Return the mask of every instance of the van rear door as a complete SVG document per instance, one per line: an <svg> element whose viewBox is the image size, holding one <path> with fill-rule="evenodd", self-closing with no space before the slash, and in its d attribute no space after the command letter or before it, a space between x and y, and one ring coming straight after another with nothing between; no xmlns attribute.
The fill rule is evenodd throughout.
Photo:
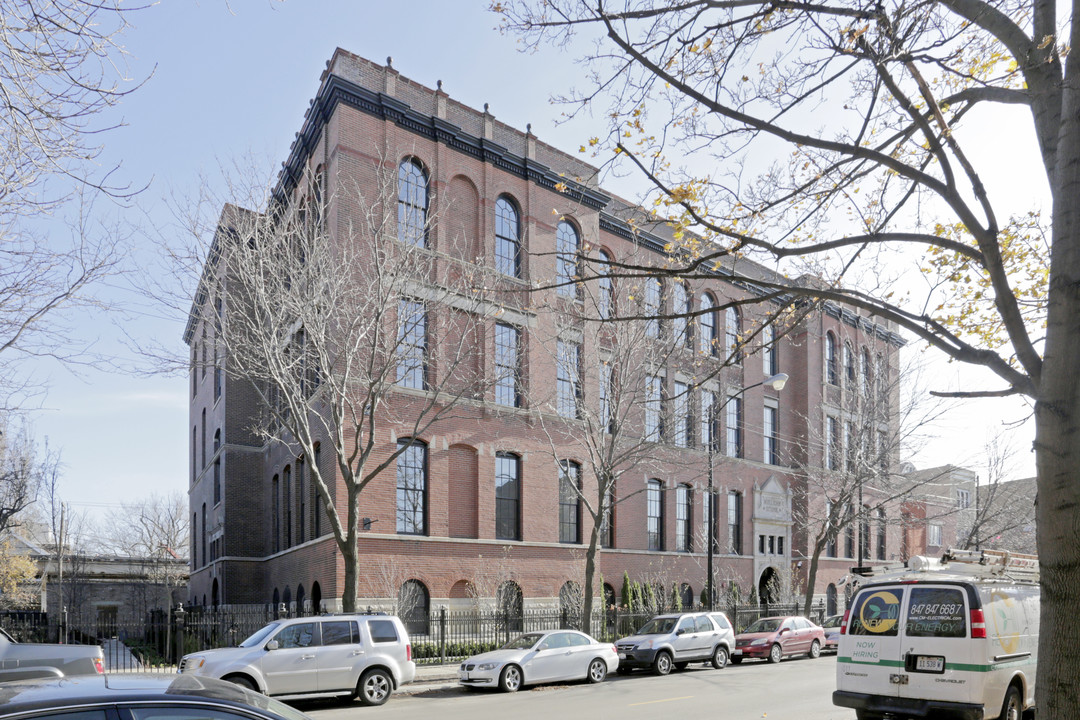
<svg viewBox="0 0 1080 720"><path fill-rule="evenodd" d="M955 702L982 702L981 693L977 692L983 673L975 658L977 648L984 642L970 638L969 624L971 599L974 595L967 586L960 584L943 585L919 583L909 586L900 639L904 674L908 677L899 689L902 697Z"/></svg>
<svg viewBox="0 0 1080 720"><path fill-rule="evenodd" d="M900 616L905 586L875 586L862 589L855 598L849 614L845 640L841 640L841 651L838 658L838 690L876 695L897 697L899 693L898 677L903 671L900 638Z"/></svg>

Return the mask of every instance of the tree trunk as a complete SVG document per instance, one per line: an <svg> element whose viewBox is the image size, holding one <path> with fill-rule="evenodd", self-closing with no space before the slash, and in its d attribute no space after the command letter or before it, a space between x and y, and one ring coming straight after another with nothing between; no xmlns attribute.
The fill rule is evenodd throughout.
<svg viewBox="0 0 1080 720"><path fill-rule="evenodd" d="M359 528L358 505L358 491L349 488L346 538L344 544L339 542L339 547L342 553L344 566L344 584L342 590L342 611L347 612L357 612L356 606L358 595L359 565L358 536Z"/></svg>
<svg viewBox="0 0 1080 720"><path fill-rule="evenodd" d="M809 563L806 589L804 599L803 615L809 618L815 592L816 578L823 543L819 538L815 543Z"/></svg>
<svg viewBox="0 0 1080 720"><path fill-rule="evenodd" d="M593 520L589 545L586 551L585 562L585 571L582 610L582 632L591 635L591 620L594 592L594 580L596 572L596 557L598 553L599 523Z"/></svg>
<svg viewBox="0 0 1080 720"><path fill-rule="evenodd" d="M1080 718L1080 695L1076 691L1076 670L1080 665L1080 626L1074 620L1080 601L1080 526L1077 521L1080 498L1080 388L1074 373L1080 350L1080 206L1075 200L1080 194L1080 72L1078 53L1069 54L1064 82L1059 140L1051 187L1054 195L1052 225L1053 231L1045 351L1040 375L1034 378L1038 389L1035 407L1036 434L1035 449L1038 488L1036 518L1042 592L1040 620L1039 654L1045 661L1040 668L1035 700L1042 718ZM1080 43L1080 23L1073 19L1070 43Z"/></svg>

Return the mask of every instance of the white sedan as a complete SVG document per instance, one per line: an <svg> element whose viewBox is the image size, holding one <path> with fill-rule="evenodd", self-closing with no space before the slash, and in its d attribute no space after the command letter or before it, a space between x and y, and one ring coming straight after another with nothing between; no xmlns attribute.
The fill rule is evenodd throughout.
<svg viewBox="0 0 1080 720"><path fill-rule="evenodd" d="M514 692L526 684L583 679L596 683L603 681L608 673L616 670L619 662L616 647L609 643L602 643L583 633L567 629L545 632L530 632L519 636L497 650L471 657L462 663L459 670L459 683L467 688L496 687L508 692Z"/></svg>

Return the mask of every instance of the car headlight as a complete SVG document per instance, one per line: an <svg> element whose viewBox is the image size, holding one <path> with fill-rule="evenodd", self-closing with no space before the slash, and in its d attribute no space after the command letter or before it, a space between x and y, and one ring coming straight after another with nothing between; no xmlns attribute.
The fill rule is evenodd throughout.
<svg viewBox="0 0 1080 720"><path fill-rule="evenodd" d="M194 671L202 668L205 663L205 658L196 656L185 658L183 666L185 671Z"/></svg>
<svg viewBox="0 0 1080 720"><path fill-rule="evenodd" d="M653 645L653 640L646 640L636 645L634 649L640 649L642 650L651 649Z"/></svg>
<svg viewBox="0 0 1080 720"><path fill-rule="evenodd" d="M498 667L499 663L490 662L486 663L481 663L476 666L477 670L483 671L492 670Z"/></svg>
<svg viewBox="0 0 1080 720"><path fill-rule="evenodd" d="M755 640L750 644L753 646L757 646L764 645L769 643L769 638L760 638Z"/></svg>

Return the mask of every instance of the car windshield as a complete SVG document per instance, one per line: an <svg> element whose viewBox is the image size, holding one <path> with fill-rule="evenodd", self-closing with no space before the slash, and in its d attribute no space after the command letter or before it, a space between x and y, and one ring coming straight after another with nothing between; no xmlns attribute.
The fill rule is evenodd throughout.
<svg viewBox="0 0 1080 720"><path fill-rule="evenodd" d="M245 648L257 646L264 642L268 636L272 634L281 624L276 622L268 625L259 630L240 643L240 646Z"/></svg>
<svg viewBox="0 0 1080 720"><path fill-rule="evenodd" d="M545 635L542 633L528 633L519 636L502 646L502 649L531 649Z"/></svg>
<svg viewBox="0 0 1080 720"><path fill-rule="evenodd" d="M647 623L636 633L640 635L661 634L670 634L674 629L678 618L654 618Z"/></svg>
<svg viewBox="0 0 1080 720"><path fill-rule="evenodd" d="M782 619L778 618L764 618L756 621L744 630L745 633L768 633L777 631L781 627Z"/></svg>
<svg viewBox="0 0 1080 720"><path fill-rule="evenodd" d="M842 620L842 615L836 615L825 619L822 624L822 627L827 628L840 627Z"/></svg>

